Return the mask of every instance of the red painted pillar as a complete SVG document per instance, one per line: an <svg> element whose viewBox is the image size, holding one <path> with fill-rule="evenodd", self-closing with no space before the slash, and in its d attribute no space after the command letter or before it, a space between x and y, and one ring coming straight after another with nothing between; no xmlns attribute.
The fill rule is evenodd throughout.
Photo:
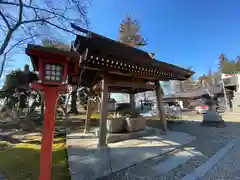
<svg viewBox="0 0 240 180"><path fill-rule="evenodd" d="M52 152L52 148L54 133L54 123L55 111L56 101L58 97L59 90L58 87L53 87L45 86L43 89L44 94L45 106L44 119L43 126L42 139L40 155L40 173L39 180L50 180L51 178L51 172Z"/></svg>

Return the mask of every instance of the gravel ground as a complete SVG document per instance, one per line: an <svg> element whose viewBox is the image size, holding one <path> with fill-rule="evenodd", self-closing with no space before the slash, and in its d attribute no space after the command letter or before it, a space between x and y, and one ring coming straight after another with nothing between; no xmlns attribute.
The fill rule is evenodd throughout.
<svg viewBox="0 0 240 180"><path fill-rule="evenodd" d="M240 137L240 123L235 122L233 123L228 123L228 126L224 128L206 127L200 126L200 123L196 122L184 122L186 123L172 125L168 128L174 131L184 132L192 135L196 136L196 140L195 140L188 145L188 147L192 147L196 150L201 152L208 157L200 156L196 156L192 158L187 162L181 165L167 173L163 175L158 174L149 167L145 166L143 164L134 166L124 170L114 173L110 176L99 179L100 180L145 180L180 180L184 176L189 173L193 171L193 169L197 167L207 160L207 158L212 156L224 146L231 141L233 137ZM202 179L205 180L217 180L215 179L221 180L221 178L226 180L231 179L237 179L237 176L240 180L240 156L239 161L234 163L234 162L226 160L227 163L233 165L228 167L230 171L225 176L225 172L229 170L219 165L218 169L214 169L210 172L213 172ZM238 155L237 151L240 147L240 142L239 146L233 149L231 154L237 158L232 157L229 159L237 159ZM150 126L154 127L159 126L159 122L150 121ZM217 176L219 171L221 171L222 175ZM165 159L160 158L159 161L163 161ZM235 164L235 170L233 167ZM156 162L152 162L153 164Z"/></svg>
<svg viewBox="0 0 240 180"><path fill-rule="evenodd" d="M240 178L240 158L239 154L240 144L240 140L237 144L224 156L202 179L203 180L239 180Z"/></svg>
<svg viewBox="0 0 240 180"><path fill-rule="evenodd" d="M231 141L233 137L240 137L240 123L228 123L227 127L223 128L208 127L200 126L200 122L184 122L186 123L173 125L169 128L174 131L184 132L192 135L196 137L196 140L192 141L188 146L193 147L197 150L203 153L205 156L210 157L215 154L218 150Z"/></svg>

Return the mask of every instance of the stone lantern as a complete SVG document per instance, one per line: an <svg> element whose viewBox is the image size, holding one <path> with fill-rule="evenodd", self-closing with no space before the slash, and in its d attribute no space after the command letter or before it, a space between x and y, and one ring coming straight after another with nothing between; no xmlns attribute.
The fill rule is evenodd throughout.
<svg viewBox="0 0 240 180"><path fill-rule="evenodd" d="M43 127L42 132L42 138L40 156L40 171L39 180L50 180L51 176L52 147L54 132L54 128L55 108L59 95L66 93L67 89L67 82L66 82L69 70L69 66L77 64L76 62L70 60L78 57L74 57L75 54L70 52L66 53L53 48L49 48L33 45L28 45L26 52L27 55L30 56L34 70L39 73L39 81L32 84L32 88L40 90L43 94L45 104L44 119Z"/></svg>
<svg viewBox="0 0 240 180"><path fill-rule="evenodd" d="M218 97L218 95L212 95L208 93L201 96L205 99L205 103L208 107L208 111L203 115L203 123L202 121L201 125L208 126L222 127L225 126L225 122L224 121L217 111Z"/></svg>

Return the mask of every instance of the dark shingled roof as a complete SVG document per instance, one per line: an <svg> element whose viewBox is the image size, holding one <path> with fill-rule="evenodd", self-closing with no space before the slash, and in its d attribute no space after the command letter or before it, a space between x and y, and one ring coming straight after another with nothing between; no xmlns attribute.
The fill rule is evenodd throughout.
<svg viewBox="0 0 240 180"><path fill-rule="evenodd" d="M79 35L76 38L74 44L76 51L80 54L84 53L85 50L88 49L88 56L94 58L98 57L104 61L98 65L102 65L107 61L105 60L117 61L120 63L125 63L128 65L130 72L134 72L134 69L131 69L132 65L133 67L137 66L141 68L152 70L154 70L147 74L153 77L156 76L156 80L169 80L173 79L180 80L185 80L192 76L194 73L193 71L186 69L161 61L152 58L149 53L144 51L127 45L122 43L97 34L92 32L90 32L75 25L72 25L72 27L82 32L87 34L87 36ZM122 68L117 67L120 69Z"/></svg>
<svg viewBox="0 0 240 180"><path fill-rule="evenodd" d="M195 99L200 98L200 97L208 92L214 94L219 94L223 93L223 88L219 86L214 86L216 87L199 88L192 90L190 90L182 92L177 92L179 93L165 95L163 99ZM227 90L226 90L227 92L229 91Z"/></svg>

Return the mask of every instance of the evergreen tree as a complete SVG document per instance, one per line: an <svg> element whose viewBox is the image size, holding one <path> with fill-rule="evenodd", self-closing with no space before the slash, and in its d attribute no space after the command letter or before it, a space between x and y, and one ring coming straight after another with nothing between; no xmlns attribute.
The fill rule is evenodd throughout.
<svg viewBox="0 0 240 180"><path fill-rule="evenodd" d="M224 54L220 54L219 59L219 71L220 75L222 73L231 74L236 72L237 70L238 69L236 64L234 60L228 60L226 56Z"/></svg>
<svg viewBox="0 0 240 180"><path fill-rule="evenodd" d="M119 41L127 44L134 47L143 46L147 45L146 44L146 41L139 33L140 28L139 23L135 20L131 20L133 19L129 16L126 16L125 20L120 24L119 37Z"/></svg>
<svg viewBox="0 0 240 180"><path fill-rule="evenodd" d="M240 56L237 56L237 60L236 64L239 65L240 65Z"/></svg>
<svg viewBox="0 0 240 180"><path fill-rule="evenodd" d="M221 74L224 70L224 68L226 64L227 60L226 56L222 53L221 53L218 59L219 59L219 71Z"/></svg>
<svg viewBox="0 0 240 180"><path fill-rule="evenodd" d="M236 67L235 66L236 70L235 68L236 72L240 72L240 56L237 56Z"/></svg>

